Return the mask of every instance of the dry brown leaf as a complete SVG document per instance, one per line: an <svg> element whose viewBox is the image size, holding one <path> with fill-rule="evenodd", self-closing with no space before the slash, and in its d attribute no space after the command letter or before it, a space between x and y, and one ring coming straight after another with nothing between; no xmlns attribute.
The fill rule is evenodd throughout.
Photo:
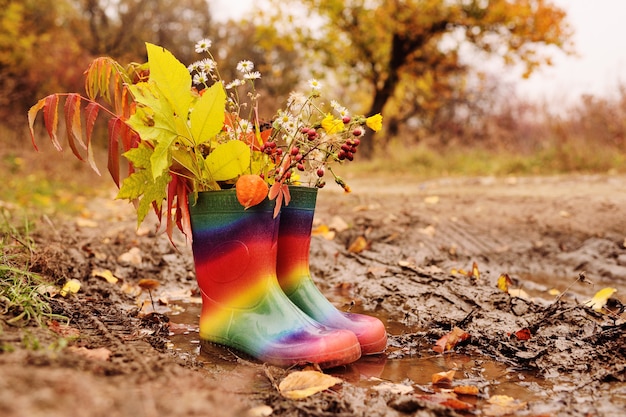
<svg viewBox="0 0 626 417"><path fill-rule="evenodd" d="M142 258L141 251L138 247L133 247L128 251L122 254L118 258L119 263L128 264L135 266L139 266L142 262Z"/></svg>
<svg viewBox="0 0 626 417"><path fill-rule="evenodd" d="M363 251L368 248L368 243L366 239L362 236L358 236L350 245L347 250L352 253L359 253Z"/></svg>
<svg viewBox="0 0 626 417"><path fill-rule="evenodd" d="M440 353L453 349L457 344L468 339L470 337L469 333L468 333L457 327L454 327L450 332L443 336L438 340L433 348L434 351Z"/></svg>
<svg viewBox="0 0 626 417"><path fill-rule="evenodd" d="M102 347L100 348L90 349L83 347L70 346L66 349L71 352L79 355L91 360L107 361L111 355L111 351L109 349Z"/></svg>
<svg viewBox="0 0 626 417"><path fill-rule="evenodd" d="M382 382L382 383L371 388L375 390L381 392L388 392L394 394L407 394L413 392L414 388L409 385L392 383L390 382Z"/></svg>
<svg viewBox="0 0 626 417"><path fill-rule="evenodd" d="M330 376L317 371L297 371L290 374L281 381L279 385L279 392L285 397L291 399L302 399L323 391L333 386L343 382L341 379Z"/></svg>
<svg viewBox="0 0 626 417"><path fill-rule="evenodd" d="M55 320L51 320L47 322L47 324L49 329L62 337L67 338L72 338L72 339L80 337L80 331L77 329L69 326L65 324L62 324Z"/></svg>
<svg viewBox="0 0 626 417"><path fill-rule="evenodd" d="M432 380L432 384L439 384L448 383L452 382L453 379L455 374L455 370L451 370L449 371L436 373L432 375L431 380Z"/></svg>
<svg viewBox="0 0 626 417"><path fill-rule="evenodd" d="M474 408L474 405L457 399L451 398L440 402L440 404L446 407L450 408L454 410L470 410Z"/></svg>
<svg viewBox="0 0 626 417"><path fill-rule="evenodd" d="M459 395L469 395L476 396L480 393L478 387L471 385L460 385L462 386L457 386L453 388L453 392Z"/></svg>
<svg viewBox="0 0 626 417"><path fill-rule="evenodd" d="M489 405L483 409L483 415L494 417L499 416L503 416L514 413L518 411L526 408L527 404L526 402L522 402L511 397L504 395L494 395L487 400Z"/></svg>
<svg viewBox="0 0 626 417"><path fill-rule="evenodd" d="M348 224L342 217L338 216L333 216L328 226L330 229L335 231L338 233L340 233L350 228Z"/></svg>

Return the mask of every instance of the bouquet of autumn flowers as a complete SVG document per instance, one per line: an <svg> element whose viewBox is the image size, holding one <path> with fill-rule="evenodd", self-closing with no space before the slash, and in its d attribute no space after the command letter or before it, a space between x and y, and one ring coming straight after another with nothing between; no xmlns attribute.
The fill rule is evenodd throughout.
<svg viewBox="0 0 626 417"><path fill-rule="evenodd" d="M196 43L196 51L209 56L186 67L167 50L147 42L148 63L123 66L111 58L103 57L93 60L86 72L86 97L76 93L55 93L40 100L28 111L29 127L35 148L34 122L38 113L42 111L48 135L57 149L62 150L57 134L60 100L65 99L63 110L68 143L76 158L87 161L97 173L91 142L94 125L101 112L108 116L108 171L120 190L117 197L136 203L139 225L152 207L161 221L165 213L167 234L171 237L174 225L191 237L187 196L191 193L236 187L238 200L247 208L267 198L276 199L276 215L283 204L289 204L289 184L305 184L323 188L327 171L331 173L336 183L350 191L345 182L332 171L330 164L352 160L366 128L378 131L382 126L382 118L379 114L368 117L352 115L336 101L331 101L328 107L320 103L320 82L310 79L308 94L292 92L284 109L279 110L272 121L265 123L259 119L259 97L254 82L262 76L250 61L242 61L236 66L242 77L227 83L220 77L218 67L210 52L211 42L205 39ZM121 154L128 161L127 176L121 179Z"/></svg>

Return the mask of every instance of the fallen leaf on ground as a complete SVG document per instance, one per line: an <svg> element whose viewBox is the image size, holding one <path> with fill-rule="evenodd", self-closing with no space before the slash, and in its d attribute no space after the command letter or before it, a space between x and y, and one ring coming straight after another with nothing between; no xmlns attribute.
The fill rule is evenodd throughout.
<svg viewBox="0 0 626 417"><path fill-rule="evenodd" d="M273 414L273 410L270 406L266 405L261 405L252 408L248 410L245 414L246 417L267 417Z"/></svg>
<svg viewBox="0 0 626 417"><path fill-rule="evenodd" d="M513 283L509 275L505 273L500 275L497 282L497 286L501 291L506 292L508 293L509 289L509 286Z"/></svg>
<svg viewBox="0 0 626 417"><path fill-rule="evenodd" d="M474 408L474 405L460 400L451 398L446 400L442 402L440 402L440 404L446 407L450 408L454 410L470 410Z"/></svg>
<svg viewBox="0 0 626 417"><path fill-rule="evenodd" d="M440 197L436 195L432 195L434 196L428 196L424 198L424 202L427 204L429 204L433 205L438 203L440 199Z"/></svg>
<svg viewBox="0 0 626 417"><path fill-rule="evenodd" d="M407 394L413 392L414 388L409 385L386 382L384 382L371 388L375 390L381 392L388 392L394 394Z"/></svg>
<svg viewBox="0 0 626 417"><path fill-rule="evenodd" d="M340 233L350 228L348 224L342 217L338 216L333 216L328 226L330 229L335 231L338 233Z"/></svg>
<svg viewBox="0 0 626 417"><path fill-rule="evenodd" d="M60 295L64 297L71 294L75 294L79 291L81 287L81 282L76 279L70 279L65 283L60 292Z"/></svg>
<svg viewBox="0 0 626 417"><path fill-rule="evenodd" d="M438 340L433 348L434 351L440 353L453 349L458 343L466 340L470 337L469 333L468 333L457 327L454 327L450 332L443 336Z"/></svg>
<svg viewBox="0 0 626 417"><path fill-rule="evenodd" d="M96 228L99 226L98 222L97 222L93 220L82 218L77 218L76 221L77 226L87 228Z"/></svg>
<svg viewBox="0 0 626 417"><path fill-rule="evenodd" d="M513 398L509 396L503 395L495 395L486 400L489 404L483 409L483 414L487 416L503 416L514 413L518 411L526 408L527 404L526 402L522 402Z"/></svg>
<svg viewBox="0 0 626 417"><path fill-rule="evenodd" d="M330 229L327 225L323 224L316 227L316 228L312 230L312 235L315 236L322 236L324 239L329 240L333 240L335 236L335 232L330 230Z"/></svg>
<svg viewBox="0 0 626 417"><path fill-rule="evenodd" d="M514 297L526 300L530 300L531 297L530 297L528 293L521 289L509 289L508 292L511 297Z"/></svg>
<svg viewBox="0 0 626 417"><path fill-rule="evenodd" d="M432 384L439 384L448 383L452 382L453 379L455 374L455 370L450 370L450 371L435 373L431 375Z"/></svg>
<svg viewBox="0 0 626 417"><path fill-rule="evenodd" d="M427 236L432 238L435 234L436 233L436 229L433 225L429 225L424 228L419 228L418 231L420 233Z"/></svg>
<svg viewBox="0 0 626 417"><path fill-rule="evenodd" d="M142 258L141 251L138 247L133 247L128 251L120 255L117 259L120 263L129 264L135 266L139 266L142 262Z"/></svg>
<svg viewBox="0 0 626 417"><path fill-rule="evenodd" d="M88 359L92 360L107 361L111 355L111 351L108 349L103 347L99 348L91 349L84 347L71 346L67 348L69 352L75 353Z"/></svg>
<svg viewBox="0 0 626 417"><path fill-rule="evenodd" d="M344 382L340 379L315 371L296 371L284 378L279 385L279 392L285 397L291 399L302 399L323 391L333 386Z"/></svg>
<svg viewBox="0 0 626 417"><path fill-rule="evenodd" d="M515 332L514 334L518 340L529 340L531 337L531 333L530 329L526 328L524 328Z"/></svg>
<svg viewBox="0 0 626 417"><path fill-rule="evenodd" d="M598 291L593 297L593 298L585 302L585 306L589 307L596 311L602 311L608 300L617 290L615 288L607 287Z"/></svg>
<svg viewBox="0 0 626 417"><path fill-rule="evenodd" d="M466 271L463 269L452 269L451 272L452 275L460 275L465 276L474 280L474 281L478 281L480 277L480 274L477 262L473 262L471 271Z"/></svg>
<svg viewBox="0 0 626 417"><path fill-rule="evenodd" d="M62 324L55 320L51 320L47 322L47 324L49 329L62 337L67 338L78 338L80 335L80 331L77 329L69 326L65 324Z"/></svg>
<svg viewBox="0 0 626 417"><path fill-rule="evenodd" d="M480 393L478 387L471 385L460 385L462 386L457 386L453 388L453 392L459 395L469 395L476 396Z"/></svg>
<svg viewBox="0 0 626 417"><path fill-rule="evenodd" d="M119 279L113 275L113 274L110 270L106 269L97 269L92 271L91 276L93 277L97 277L105 279L108 283L112 284L116 284L117 283Z"/></svg>
<svg viewBox="0 0 626 417"><path fill-rule="evenodd" d="M350 245L347 250L352 253L359 253L363 251L368 248L368 243L366 239L362 236L358 236Z"/></svg>

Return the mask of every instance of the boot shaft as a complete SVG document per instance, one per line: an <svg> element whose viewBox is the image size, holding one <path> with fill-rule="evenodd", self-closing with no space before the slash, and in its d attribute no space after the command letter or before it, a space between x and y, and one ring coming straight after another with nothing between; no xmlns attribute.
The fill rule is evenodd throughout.
<svg viewBox="0 0 626 417"><path fill-rule="evenodd" d="M278 238L278 249L276 269L282 287L288 293L299 284L302 277L309 277L309 255L312 227L316 204L317 188L290 186L291 202L282 208Z"/></svg>
<svg viewBox="0 0 626 417"><path fill-rule="evenodd" d="M270 280L275 279L275 271L279 217L273 218L274 201L266 200L258 205L245 210L238 201L234 189L199 193L196 201L190 203L192 234L192 247L197 278L200 290L217 303L227 303L236 308L247 308L255 303L255 295L264 293Z"/></svg>

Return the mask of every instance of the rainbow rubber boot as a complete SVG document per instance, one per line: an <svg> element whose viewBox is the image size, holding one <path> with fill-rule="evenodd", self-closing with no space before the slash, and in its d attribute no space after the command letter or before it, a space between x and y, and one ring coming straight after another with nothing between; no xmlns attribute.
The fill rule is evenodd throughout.
<svg viewBox="0 0 626 417"><path fill-rule="evenodd" d="M279 286L276 275L276 260L278 220L273 218L274 202L267 200L246 210L238 202L234 189L199 193L196 203L190 202L190 210L193 242L192 246L197 279L202 298L202 307L199 326L200 339L231 347L269 364L280 366L315 363L324 369L353 362L361 356L359 341L352 332L345 330L329 329L316 322L301 311L288 299Z"/></svg>
<svg viewBox="0 0 626 417"><path fill-rule="evenodd" d="M312 280L309 268L309 253L311 238L311 232L316 202L317 188L290 186L291 201L288 206L284 206L281 210L278 243L277 274L280 285L287 296L303 311L315 320L330 328L351 330L356 335L361 345L362 355L381 353L385 350L387 342L387 335L385 327L379 319L366 315L339 311L320 291Z"/></svg>

